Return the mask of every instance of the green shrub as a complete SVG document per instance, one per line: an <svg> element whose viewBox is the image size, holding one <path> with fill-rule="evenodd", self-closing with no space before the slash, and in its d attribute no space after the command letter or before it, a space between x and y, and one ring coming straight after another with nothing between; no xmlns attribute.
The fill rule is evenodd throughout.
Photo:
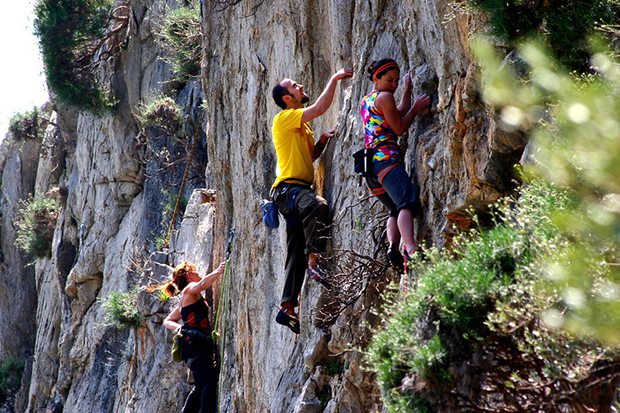
<svg viewBox="0 0 620 413"><path fill-rule="evenodd" d="M181 109L173 99L169 97L162 96L140 104L136 117L140 125L144 128L154 128L167 135L176 136L182 128L183 122Z"/></svg>
<svg viewBox="0 0 620 413"><path fill-rule="evenodd" d="M419 380L447 384L451 381L447 368L451 355L444 342L459 341L462 352L477 345L487 333L486 320L508 287L532 275L527 271L538 257L543 255L559 242L550 217L550 210L565 204L566 195L547 184L538 181L525 188L518 201L508 200L498 205L497 226L490 230L475 230L456 239L453 251L430 249L424 258L417 257L410 270L416 279L415 288L402 300L395 296L387 299L393 304L386 309L385 328L376 334L368 350L367 360L377 374L389 411L425 411L429 405L426 394L401 391L400 386L406 376L413 375ZM436 333L426 337L429 330Z"/></svg>
<svg viewBox="0 0 620 413"><path fill-rule="evenodd" d="M45 132L49 122L48 121L49 113L41 112L36 106L32 111L16 114L10 119L9 126L9 132L18 140L32 139L40 141L44 138Z"/></svg>
<svg viewBox="0 0 620 413"><path fill-rule="evenodd" d="M110 21L114 2L110 0L41 0L35 5L34 33L38 36L49 87L54 96L61 102L68 105L97 112L111 105L111 101L104 92L100 84L96 79L94 61L99 48L95 46L106 36L106 29Z"/></svg>
<svg viewBox="0 0 620 413"><path fill-rule="evenodd" d="M125 329L140 326L143 318L137 308L137 299L139 291L138 289L134 289L128 292L111 292L103 302L103 307L105 311L106 323L120 329Z"/></svg>
<svg viewBox="0 0 620 413"><path fill-rule="evenodd" d="M201 31L199 6L196 1L196 5L188 7L183 7L173 10L165 16L159 35L159 42L168 54L163 59L170 64L175 75L175 80L184 81L200 73L201 43L202 32Z"/></svg>
<svg viewBox="0 0 620 413"><path fill-rule="evenodd" d="M544 37L553 51L563 64L572 69L583 71L588 69L589 50L588 43L589 36L598 28L612 24L616 24L620 16L620 3L616 0L552 0L548 1L514 0L469 0L470 4L486 12L489 17L492 33L507 42L512 47L516 47L517 43L536 33Z"/></svg>
<svg viewBox="0 0 620 413"><path fill-rule="evenodd" d="M166 229L166 232L162 234L157 236L155 239L155 247L156 251L161 251L169 246L170 239Z"/></svg>
<svg viewBox="0 0 620 413"><path fill-rule="evenodd" d="M58 201L52 198L41 197L43 198L35 198L22 204L18 212L18 217L15 223L16 227L16 239L15 244L30 255L37 258L43 258L49 256L51 252L51 246L56 222L60 208Z"/></svg>
<svg viewBox="0 0 620 413"><path fill-rule="evenodd" d="M0 400L6 400L7 396L15 393L19 389L23 372L25 365L23 358L17 357L11 357L0 364Z"/></svg>
<svg viewBox="0 0 620 413"><path fill-rule="evenodd" d="M186 196L182 195L179 200L179 193L166 190L161 190L168 198L167 202L164 204L163 211L164 217L172 217L174 211L177 206L177 199L178 201L178 209L177 214L183 214L188 204L188 200Z"/></svg>

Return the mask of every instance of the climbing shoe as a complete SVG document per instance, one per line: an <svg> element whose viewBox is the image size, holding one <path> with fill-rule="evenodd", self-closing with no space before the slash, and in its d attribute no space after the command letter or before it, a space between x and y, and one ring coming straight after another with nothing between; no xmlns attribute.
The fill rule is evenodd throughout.
<svg viewBox="0 0 620 413"><path fill-rule="evenodd" d="M300 326L299 319L294 315L289 315L284 309L280 309L276 317L276 322L287 327L296 334L300 334Z"/></svg>
<svg viewBox="0 0 620 413"><path fill-rule="evenodd" d="M404 270L406 273L408 270L412 270L412 267L414 256L418 252L418 248L417 247L410 253L409 254L405 248L403 248L403 252Z"/></svg>
<svg viewBox="0 0 620 413"><path fill-rule="evenodd" d="M386 254L388 259L392 265L401 271L404 269L404 259L402 255L399 251L397 245L396 247L390 244Z"/></svg>
<svg viewBox="0 0 620 413"><path fill-rule="evenodd" d="M306 272L308 276L312 278L314 280L328 289L331 288L331 284L326 280L326 274L319 266L312 268L313 267L308 267Z"/></svg>

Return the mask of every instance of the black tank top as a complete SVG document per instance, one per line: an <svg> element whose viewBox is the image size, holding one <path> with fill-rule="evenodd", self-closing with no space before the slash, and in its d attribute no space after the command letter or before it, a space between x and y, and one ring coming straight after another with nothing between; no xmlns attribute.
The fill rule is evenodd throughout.
<svg viewBox="0 0 620 413"><path fill-rule="evenodd" d="M193 329L199 329L206 333L210 333L210 328L208 316L209 314L209 308L205 300L201 298L197 301L181 308L181 314L184 324Z"/></svg>

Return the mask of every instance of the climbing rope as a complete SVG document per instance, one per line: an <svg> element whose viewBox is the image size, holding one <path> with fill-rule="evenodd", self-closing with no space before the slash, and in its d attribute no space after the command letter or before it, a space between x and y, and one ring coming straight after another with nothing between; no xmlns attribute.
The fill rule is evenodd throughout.
<svg viewBox="0 0 620 413"><path fill-rule="evenodd" d="M230 272L230 258L235 231L234 227L229 230L225 258L225 268L220 287L219 298L217 305L214 327L212 333L212 339L219 352L219 356L220 370L224 359L224 355L226 331L225 332L226 323L222 321L222 313L226 313L228 310L229 295L228 288L228 276ZM220 399L222 396L222 381L218 376L218 407L220 404ZM219 406L217 411L220 411ZM221 336L221 341L219 340Z"/></svg>
<svg viewBox="0 0 620 413"><path fill-rule="evenodd" d="M187 159L187 162L174 208L166 236L169 245L171 234L174 228L174 225L180 204L185 185L188 177L190 168L197 144L199 140L199 135L200 127L195 127L194 132L192 146ZM204 119L205 115L203 111L203 114L201 124L204 123Z"/></svg>
<svg viewBox="0 0 620 413"><path fill-rule="evenodd" d="M215 320L214 328L212 334L213 341L217 346L220 337L222 338L222 342L219 346L220 356L220 360L223 360L223 356L225 336L225 330L226 324L222 320L222 314L227 312L229 299L228 284L228 276L230 272L230 258L235 231L234 227L229 230L225 259L225 268L223 277L221 282Z"/></svg>

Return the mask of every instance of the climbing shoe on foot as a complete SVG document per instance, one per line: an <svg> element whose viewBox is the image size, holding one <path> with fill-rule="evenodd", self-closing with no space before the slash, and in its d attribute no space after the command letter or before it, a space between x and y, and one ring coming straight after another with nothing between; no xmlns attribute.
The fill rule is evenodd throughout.
<svg viewBox="0 0 620 413"><path fill-rule="evenodd" d="M412 269L413 259L414 261L414 255L419 251L416 247L412 252L408 253L406 249L403 248L404 271L407 272Z"/></svg>
<svg viewBox="0 0 620 413"><path fill-rule="evenodd" d="M287 327L296 334L300 334L300 325L299 320L296 316L288 314L284 309L280 309L276 317L276 322Z"/></svg>
<svg viewBox="0 0 620 413"><path fill-rule="evenodd" d="M404 268L404 259L400 252L399 251L397 246L395 247L391 245L390 245L388 249L386 254L388 259L392 265L398 269L401 272Z"/></svg>
<svg viewBox="0 0 620 413"><path fill-rule="evenodd" d="M313 268L308 266L307 271L307 275L317 282L322 285L327 289L331 288L331 284L326 280L326 274L319 266Z"/></svg>

